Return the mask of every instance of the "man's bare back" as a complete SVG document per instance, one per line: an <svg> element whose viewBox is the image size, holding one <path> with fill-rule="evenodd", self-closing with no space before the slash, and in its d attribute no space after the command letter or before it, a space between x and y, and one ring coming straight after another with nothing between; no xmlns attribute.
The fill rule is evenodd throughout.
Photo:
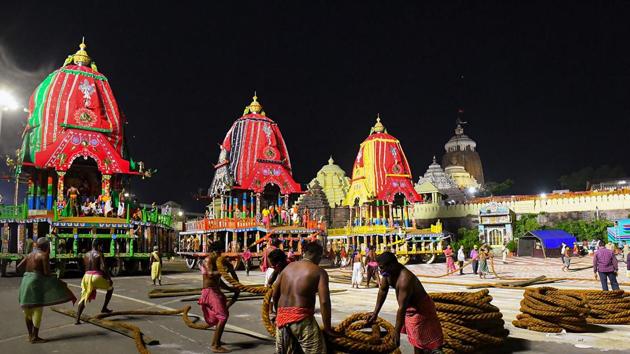
<svg viewBox="0 0 630 354"><path fill-rule="evenodd" d="M47 253L36 249L25 257L22 261L18 267L24 266L25 272L32 272L39 273L43 275L50 275L49 262L49 257Z"/></svg>
<svg viewBox="0 0 630 354"><path fill-rule="evenodd" d="M278 307L298 307L314 309L315 305L315 296L318 291L319 284L322 277L327 277L327 273L317 265L309 261L303 260L289 264L281 274L278 280L280 288L281 296L278 303Z"/></svg>
<svg viewBox="0 0 630 354"><path fill-rule="evenodd" d="M84 263L87 271L98 271L105 272L104 260L101 252L96 250L92 250L85 254Z"/></svg>

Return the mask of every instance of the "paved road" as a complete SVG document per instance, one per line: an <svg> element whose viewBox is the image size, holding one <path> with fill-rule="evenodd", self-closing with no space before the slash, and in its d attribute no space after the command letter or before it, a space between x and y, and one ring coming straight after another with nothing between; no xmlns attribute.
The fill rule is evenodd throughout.
<svg viewBox="0 0 630 354"><path fill-rule="evenodd" d="M0 278L0 301L4 306L0 308L0 347L4 353L84 353L98 350L99 354L136 353L133 341L121 335L89 324L73 325L72 319L45 309L41 335L51 341L47 343L32 345L27 342L23 317L17 303L17 292L20 278ZM589 336L571 334L552 336L516 329L509 324L509 329L515 334L503 348L493 348L492 353L562 353L567 352L588 354L601 352L603 348L618 346L627 341L627 326L614 326L624 330L613 329L594 340ZM143 316L123 319L139 326L144 333L159 340L161 345L149 346L151 353L208 353L213 330L200 331L186 327L178 316ZM273 342L268 338L260 320L260 300L240 301L232 308L227 330L223 339L234 352L260 353L273 353ZM194 301L185 301L181 298L148 299L147 292L152 286L148 277L115 277L115 293L110 306L113 310L163 309L176 309L188 304L193 305L193 312L199 314L199 309ZM337 323L355 311L368 311L373 308L377 289L361 289L342 292L332 295L333 323ZM163 284L169 287L198 287L201 283L199 273L185 272L179 263L174 266L178 271L165 274ZM507 319L514 316L512 308L520 301L521 292L496 289L493 294L499 307L508 309ZM384 305L382 316L393 322L396 308L395 300L392 295ZM426 284L428 291L460 291L463 287L435 284ZM102 305L103 294L99 294L96 301L88 305L86 313L95 315ZM244 282L262 283L263 275L254 271L250 277L241 276ZM80 278L66 279L75 293L79 293ZM402 348L403 353L413 352L403 335ZM346 284L332 284L333 289L348 289ZM472 277L463 276L453 280L461 281L465 278L475 281ZM609 350L611 354L628 352ZM62 307L72 308L67 304Z"/></svg>

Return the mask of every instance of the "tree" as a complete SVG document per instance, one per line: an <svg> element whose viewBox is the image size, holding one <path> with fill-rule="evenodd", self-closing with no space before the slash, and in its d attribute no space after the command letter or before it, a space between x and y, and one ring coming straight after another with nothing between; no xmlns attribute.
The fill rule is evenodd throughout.
<svg viewBox="0 0 630 354"><path fill-rule="evenodd" d="M514 181L508 178L502 182L498 182L488 181L485 185L485 195L504 195L510 190L514 183Z"/></svg>
<svg viewBox="0 0 630 354"><path fill-rule="evenodd" d="M595 169L591 166L585 167L577 171L561 176L558 180L560 187L576 191L585 189L589 181L611 179L625 177L626 173L622 167L618 165L613 167L606 165L602 165Z"/></svg>
<svg viewBox="0 0 630 354"><path fill-rule="evenodd" d="M555 228L563 230L575 236L580 241L587 240L589 241L594 239L606 241L607 237L607 228L613 225L612 221L604 220L595 220L591 221L583 220L566 220L558 222L553 226Z"/></svg>
<svg viewBox="0 0 630 354"><path fill-rule="evenodd" d="M479 232L477 228L460 228L457 232L457 241L450 243L454 251L457 251L461 245L463 245L466 253L467 252L472 249L474 245L479 245L480 241L479 240Z"/></svg>
<svg viewBox="0 0 630 354"><path fill-rule="evenodd" d="M538 223L536 214L522 214L514 223L514 237L520 237L530 231L542 229L543 227Z"/></svg>

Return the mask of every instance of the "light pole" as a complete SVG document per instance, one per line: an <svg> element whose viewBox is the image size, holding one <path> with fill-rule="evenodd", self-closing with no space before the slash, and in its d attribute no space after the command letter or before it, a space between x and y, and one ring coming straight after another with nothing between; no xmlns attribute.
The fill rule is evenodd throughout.
<svg viewBox="0 0 630 354"><path fill-rule="evenodd" d="M2 122L4 110L5 111L18 109L18 104L14 97L8 92L3 90L0 90L0 135L1 137L2 127Z"/></svg>
<svg viewBox="0 0 630 354"><path fill-rule="evenodd" d="M18 104L16 100L10 92L4 90L0 90L0 139L1 141L2 125L3 115L4 111L15 110L18 108ZM15 188L14 203L17 207L18 201L18 191L19 185L18 187L19 179L17 175L15 177L16 181Z"/></svg>

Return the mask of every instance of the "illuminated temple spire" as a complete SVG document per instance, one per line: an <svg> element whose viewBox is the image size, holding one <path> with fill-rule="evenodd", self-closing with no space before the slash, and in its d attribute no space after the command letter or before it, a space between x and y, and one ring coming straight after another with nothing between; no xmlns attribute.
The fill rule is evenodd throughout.
<svg viewBox="0 0 630 354"><path fill-rule="evenodd" d="M85 43L84 36L80 45L79 46L79 50L73 54L68 56L68 57L64 63L64 66L72 63L73 64L81 66L90 66L93 70L97 71L96 64L92 60L85 49L87 47Z"/></svg>
<svg viewBox="0 0 630 354"><path fill-rule="evenodd" d="M383 124L381 123L380 114L381 113L377 113L377 117L375 125L373 126L371 130L371 134L374 133L387 133L387 131Z"/></svg>
<svg viewBox="0 0 630 354"><path fill-rule="evenodd" d="M259 114L265 116L265 113L262 106L258 101L258 97L256 91L254 93L253 100L245 109L245 114Z"/></svg>

